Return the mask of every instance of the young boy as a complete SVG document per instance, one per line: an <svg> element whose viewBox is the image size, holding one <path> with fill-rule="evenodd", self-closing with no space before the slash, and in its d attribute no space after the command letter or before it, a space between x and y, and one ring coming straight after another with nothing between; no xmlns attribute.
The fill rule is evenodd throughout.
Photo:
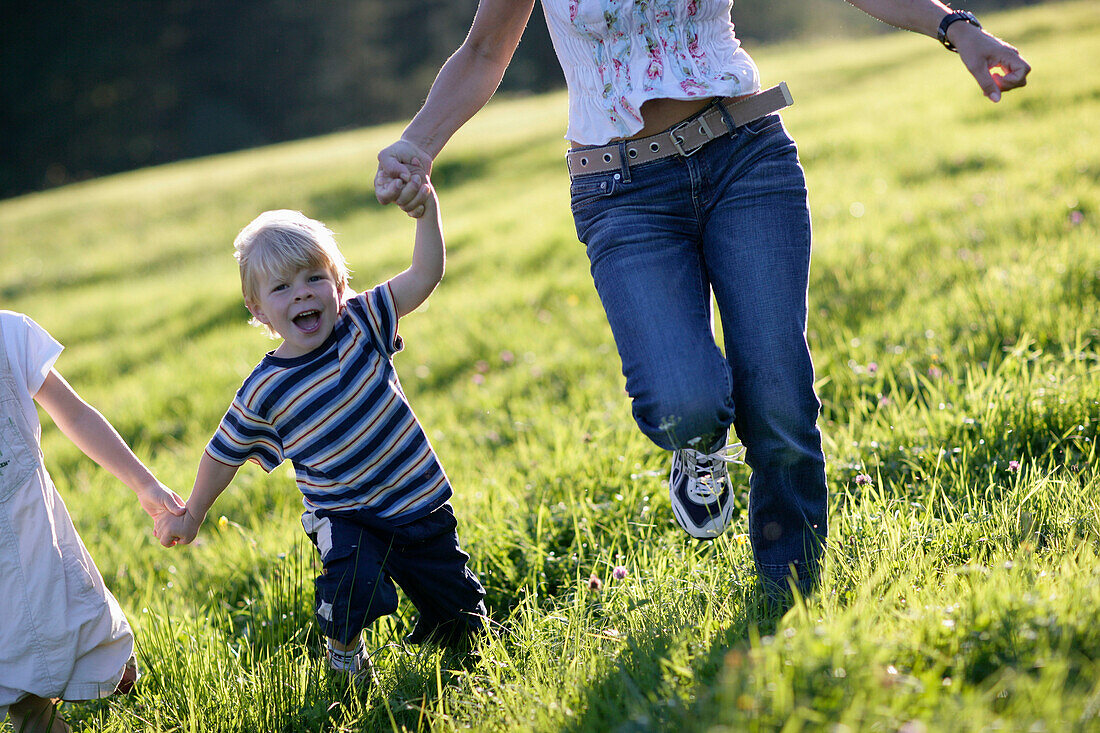
<svg viewBox="0 0 1100 733"><path fill-rule="evenodd" d="M290 458L304 499L303 527L319 551L324 569L315 582L316 618L326 638L330 669L349 674L357 686L372 681L371 664L360 637L363 627L397 609L396 581L421 613L408 642L458 643L479 630L485 616L484 589L466 563L470 557L459 548L455 518L448 501L453 489L400 386L391 357L404 346L397 332L398 319L420 306L443 276L445 252L436 196L431 190L418 217L411 267L367 292L356 295L347 285L348 269L329 228L295 211L268 211L241 230L234 243L245 302L255 322L283 339L278 348L267 354L244 382L202 456L185 515L157 522L157 536L165 546L191 543L212 504L248 459L269 472Z"/></svg>

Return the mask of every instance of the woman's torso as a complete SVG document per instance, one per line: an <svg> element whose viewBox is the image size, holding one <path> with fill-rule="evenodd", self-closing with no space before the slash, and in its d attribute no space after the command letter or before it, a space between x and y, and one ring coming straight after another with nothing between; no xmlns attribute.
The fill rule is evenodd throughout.
<svg viewBox="0 0 1100 733"><path fill-rule="evenodd" d="M759 90L759 77L755 65L734 35L729 0L544 0L543 6L551 36L569 88L569 126L566 137L576 145L599 145L611 140L655 133L701 109L711 98L744 95Z"/></svg>

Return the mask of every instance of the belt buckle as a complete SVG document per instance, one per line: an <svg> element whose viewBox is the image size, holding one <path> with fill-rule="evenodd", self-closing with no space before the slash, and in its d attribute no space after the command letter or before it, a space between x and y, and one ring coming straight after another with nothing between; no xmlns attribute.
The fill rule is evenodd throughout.
<svg viewBox="0 0 1100 733"><path fill-rule="evenodd" d="M697 152L708 142L712 140L716 137L710 127L704 116L700 115L699 117L682 122L671 129L668 133L672 143L681 156L685 157L689 157ZM699 124L701 128L701 132L705 133L705 139L697 145L689 150L685 150L682 145L684 138L679 135L679 131L688 126L695 124Z"/></svg>

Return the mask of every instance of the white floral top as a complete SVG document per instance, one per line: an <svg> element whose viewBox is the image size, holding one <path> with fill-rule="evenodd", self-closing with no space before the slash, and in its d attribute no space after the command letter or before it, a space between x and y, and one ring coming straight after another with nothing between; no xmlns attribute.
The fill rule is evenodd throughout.
<svg viewBox="0 0 1100 733"><path fill-rule="evenodd" d="M758 70L735 36L730 14L733 0L542 0L545 16L569 91L569 123L566 138L585 145L601 145L613 138L630 136L642 128L641 105L650 98L690 99L696 97L730 96L758 91L760 86Z"/></svg>

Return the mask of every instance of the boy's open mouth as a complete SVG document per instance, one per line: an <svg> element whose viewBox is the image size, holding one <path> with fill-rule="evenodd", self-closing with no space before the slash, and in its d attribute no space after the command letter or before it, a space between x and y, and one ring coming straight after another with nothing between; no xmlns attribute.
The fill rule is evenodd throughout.
<svg viewBox="0 0 1100 733"><path fill-rule="evenodd" d="M317 330L320 324L321 318L321 312L318 310L309 310L296 315L292 319L295 326L305 333L311 333Z"/></svg>

